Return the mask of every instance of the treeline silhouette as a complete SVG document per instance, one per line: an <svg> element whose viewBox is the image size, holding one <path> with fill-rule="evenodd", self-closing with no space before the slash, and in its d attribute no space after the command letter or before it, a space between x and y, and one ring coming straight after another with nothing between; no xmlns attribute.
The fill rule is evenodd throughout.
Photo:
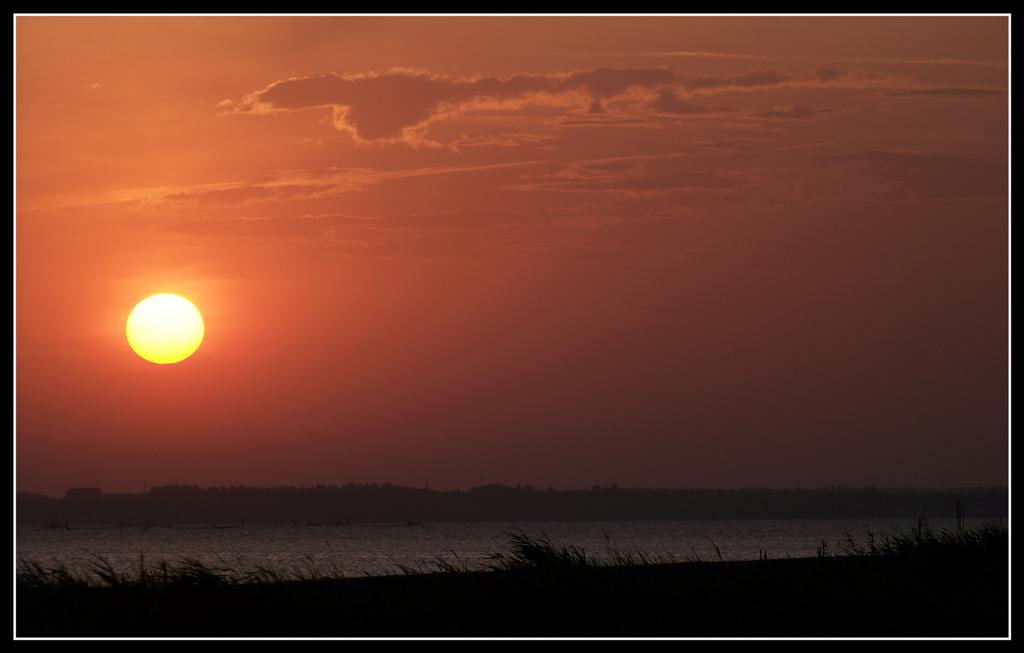
<svg viewBox="0 0 1024 653"><path fill-rule="evenodd" d="M256 523L337 524L360 522L523 521L701 520L730 519L957 518L958 505L966 510L966 518L1002 519L1008 516L1007 488L975 488L942 490L829 487L821 489L622 489L614 485L583 490L543 490L528 486L487 485L466 490L442 491L382 484L350 484L341 486L285 487L202 487L175 485L156 487L144 493L105 493L97 488L72 488L60 499L33 493L17 493L17 523L33 525L144 525Z"/></svg>

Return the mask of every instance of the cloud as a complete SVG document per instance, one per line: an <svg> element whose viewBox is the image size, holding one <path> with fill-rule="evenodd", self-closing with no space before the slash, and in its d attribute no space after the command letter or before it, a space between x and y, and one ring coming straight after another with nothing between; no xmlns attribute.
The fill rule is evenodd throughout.
<svg viewBox="0 0 1024 653"><path fill-rule="evenodd" d="M398 170L378 170L366 168L327 168L300 170L282 170L273 175L254 179L179 187L162 187L131 189L113 192L108 195L108 201L125 202L138 207L181 206L241 206L261 202L318 198L350 192L366 190L392 180L455 174L485 173L493 170L525 168L543 163L543 161L530 160L502 163L455 166L431 166ZM527 140L542 142L545 137L528 134L507 134L510 141ZM489 145L500 143L479 143Z"/></svg>
<svg viewBox="0 0 1024 653"><path fill-rule="evenodd" d="M658 57L688 59L755 60L766 60L771 57L761 55L708 51L695 51L674 50L670 51L622 52L593 51L589 52L553 52L552 54L558 56L577 56L590 58L597 57Z"/></svg>
<svg viewBox="0 0 1024 653"><path fill-rule="evenodd" d="M602 100L620 94L633 87L644 87L651 88L672 83L675 79L675 74L667 69L615 69L604 68L593 71L573 73L566 78L562 86L564 90L584 89L592 98L589 110L592 113L604 113Z"/></svg>
<svg viewBox="0 0 1024 653"><path fill-rule="evenodd" d="M220 105L234 113L264 113L322 107L332 109L335 127L348 130L360 141L388 140L413 142L419 137L415 132L437 117L462 111L492 107L511 102L514 107L530 101L531 96L542 95L552 96L577 91L582 92L592 102L615 95L634 86L650 86L672 82L673 72L663 69L602 69L565 75L518 75L504 78L492 77L469 78L439 75L423 71L396 69L388 72L351 75L331 74L280 80L235 102L227 101Z"/></svg>
<svg viewBox="0 0 1024 653"><path fill-rule="evenodd" d="M377 183L381 174L375 170L356 168L329 168L317 170L283 171L272 176L236 181L214 183L172 188L162 187L133 189L111 192L108 197L114 202L127 202L141 207L178 206L242 206L259 202L296 200L365 189Z"/></svg>
<svg viewBox="0 0 1024 653"><path fill-rule="evenodd" d="M815 76L818 80L825 81L833 81L837 80L845 74L843 72L835 69L826 68L824 69L820 69L816 71Z"/></svg>
<svg viewBox="0 0 1024 653"><path fill-rule="evenodd" d="M199 205L239 205L255 202L273 200L287 200L314 196L333 191L335 187L332 183L315 184L291 183L286 185L270 186L255 184L223 189L200 189L171 193L162 198L169 202L187 202Z"/></svg>
<svg viewBox="0 0 1024 653"><path fill-rule="evenodd" d="M751 115L756 118L775 120L803 120L808 119L826 112L828 110L815 109L802 105L793 105L789 107L782 107L764 111L754 112Z"/></svg>
<svg viewBox="0 0 1024 653"><path fill-rule="evenodd" d="M679 80L685 88L692 90L734 88L746 88L778 85L798 79L795 75L774 70L760 70L736 76L718 77L684 77Z"/></svg>
<svg viewBox="0 0 1024 653"><path fill-rule="evenodd" d="M600 53L556 53L554 54L620 57L638 57L691 58L750 60L797 62L827 62L841 64L883 64L906 65L951 66L968 66L1002 68L1008 67L1008 61L941 58L936 59L918 58L849 57L827 59L787 56L773 56L750 54L715 52L661 51L646 52Z"/></svg>
<svg viewBox="0 0 1024 653"><path fill-rule="evenodd" d="M327 112L337 129L350 132L357 143L382 142L456 149L475 144L450 133L442 138L432 126L471 113L494 113L534 117L538 109L564 116L553 124L564 126L591 126L660 125L655 117L725 114L735 109L707 106L692 99L698 96L740 91L750 93L781 89L894 89L907 84L894 78L876 74L824 68L803 76L782 70L761 69L735 75L699 76L680 73L667 68L601 68L560 73L475 77L444 74L417 69L397 68L386 71L354 74L322 74L278 80L237 100L225 100L219 104L226 114L265 114L318 108ZM802 107L791 107L765 111L754 117L783 120L807 119L822 111ZM906 94L957 97L980 97L994 92L975 89L917 89ZM480 136L479 145L513 146L534 144L534 139L504 138L497 134ZM519 124L514 129L519 133L526 133Z"/></svg>
<svg viewBox="0 0 1024 653"><path fill-rule="evenodd" d="M553 90L556 82L545 76L516 76L503 79L489 77L473 79L436 75L421 71L396 69L389 72L339 76L332 74L285 79L274 83L235 102L227 101L221 105L236 113L265 113L319 107L332 108L335 127L351 131L358 140L402 140L408 130L422 126L438 113L481 98L496 100L521 98L528 94Z"/></svg>
<svg viewBox="0 0 1024 653"><path fill-rule="evenodd" d="M681 115L701 115L706 114L712 111L709 107L690 102L681 98L673 89L663 89L656 97L656 98L648 103L647 107L659 113Z"/></svg>
<svg viewBox="0 0 1024 653"><path fill-rule="evenodd" d="M465 77L437 74L422 70L394 69L386 72L342 75L330 74L291 78L277 81L236 101L226 100L218 105L228 114L260 114L316 108L329 109L336 128L349 131L360 142L376 141L403 142L415 145L434 144L424 134L430 122L472 111L498 110L519 111L531 103L555 105L597 116L608 112L604 101L641 89L649 95L673 87L683 91L709 91L770 87L798 80L793 74L772 70L762 70L727 77L697 77L683 76L666 68L600 69L543 75L516 75L508 77ZM666 95L659 100L668 113L683 113L681 99Z"/></svg>
<svg viewBox="0 0 1024 653"><path fill-rule="evenodd" d="M875 63L888 64L927 65L950 66L1008 67L1008 61L984 60L958 59L925 59L903 58L841 58L833 61L846 63L865 64Z"/></svg>
<svg viewBox="0 0 1024 653"><path fill-rule="evenodd" d="M562 126L573 127L588 127L592 126L607 127L657 127L645 118L619 118L611 117L607 118L595 117L590 118L567 118L558 123Z"/></svg>
<svg viewBox="0 0 1024 653"><path fill-rule="evenodd" d="M165 231L214 239L240 239L311 244L358 256L392 256L422 258L458 258L492 251L537 250L575 236L573 226L581 220L574 211L539 209L519 211L452 211L368 217L339 214L325 214L262 218L190 219L167 225ZM544 243L538 243L536 236L538 228L544 231Z"/></svg>
<svg viewBox="0 0 1024 653"><path fill-rule="evenodd" d="M186 220L166 226L164 230L191 235L234 237L276 238L315 240L333 240L332 231L340 224L360 220L360 218L341 216L322 217L303 216L301 217L269 218L251 218L243 217L220 219Z"/></svg>
<svg viewBox="0 0 1024 653"><path fill-rule="evenodd" d="M732 60L766 60L770 58L766 56L742 53L735 53L704 51L651 51L653 52L631 53L622 53L634 56L650 56L674 58L719 59Z"/></svg>
<svg viewBox="0 0 1024 653"><path fill-rule="evenodd" d="M939 87L940 88L918 89L889 93L890 96L905 97L928 97L958 99L982 99L1004 95L1006 91L975 88Z"/></svg>
<svg viewBox="0 0 1024 653"><path fill-rule="evenodd" d="M524 176L524 182L508 187L516 190L570 192L575 193L595 193L630 196L644 196L661 195L683 190L701 190L720 191L732 189L745 183L744 178L718 170L698 168L692 169L680 164L687 155L670 154L666 155L638 155L579 161L565 164L558 171Z"/></svg>
<svg viewBox="0 0 1024 653"><path fill-rule="evenodd" d="M544 209L529 210L475 211L440 211L421 213L406 213L378 216L363 216L333 213L269 218L236 217L221 219L198 219L186 220L169 225L164 229L185 233L219 236L287 237L316 238L326 230L419 230L442 229L473 229L483 227L538 223L554 220L565 215L565 211L557 212Z"/></svg>
<svg viewBox="0 0 1024 653"><path fill-rule="evenodd" d="M513 147L532 146L549 147L555 142L562 141L562 137L551 134L524 132L508 132L490 135L474 136L463 135L450 142L449 146L454 149L480 147Z"/></svg>

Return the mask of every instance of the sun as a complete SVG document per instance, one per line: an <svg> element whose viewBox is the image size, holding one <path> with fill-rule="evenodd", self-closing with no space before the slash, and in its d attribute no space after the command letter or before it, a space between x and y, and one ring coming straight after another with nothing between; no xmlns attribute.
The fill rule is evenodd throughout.
<svg viewBox="0 0 1024 653"><path fill-rule="evenodd" d="M205 327L202 315L193 303L181 296L169 293L162 293L149 296L138 303L128 316L125 329L128 342L133 351L147 361L158 364L168 364L177 363L191 356L199 347L204 337Z"/></svg>

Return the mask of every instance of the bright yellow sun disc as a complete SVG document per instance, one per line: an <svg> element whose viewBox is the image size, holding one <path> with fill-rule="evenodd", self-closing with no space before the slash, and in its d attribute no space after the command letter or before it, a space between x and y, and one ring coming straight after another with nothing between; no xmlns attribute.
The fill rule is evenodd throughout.
<svg viewBox="0 0 1024 653"><path fill-rule="evenodd" d="M177 363L187 358L197 350L204 337L204 321L198 309L188 299L168 292L150 296L139 302L129 314L126 325L126 334L129 345L143 359L158 364Z"/></svg>

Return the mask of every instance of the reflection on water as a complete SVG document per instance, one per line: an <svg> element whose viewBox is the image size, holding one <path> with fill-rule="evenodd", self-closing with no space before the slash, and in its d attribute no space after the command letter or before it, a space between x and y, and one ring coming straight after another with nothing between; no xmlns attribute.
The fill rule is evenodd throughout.
<svg viewBox="0 0 1024 653"><path fill-rule="evenodd" d="M227 565L238 570L250 570L260 566L284 570L308 570L311 564L323 572L356 576L395 573L401 565L410 567L439 558L458 561L472 567L485 563L491 554L507 550L508 532L519 528L532 535L547 534L555 543L576 545L601 558L609 554L610 546L621 551L641 552L663 561L758 559L764 549L770 558L814 556L824 541L831 551L841 550L848 532L862 542L868 529L876 535L909 531L917 526L916 520L892 519L834 520L543 522L492 522L408 524L374 524L240 525L54 528L19 526L16 535L18 556L47 562L59 560L75 567L99 554L121 569L137 565L140 554L148 561L194 558L210 565ZM928 524L935 530L955 528L955 520L933 520ZM982 522L968 520L968 529Z"/></svg>

